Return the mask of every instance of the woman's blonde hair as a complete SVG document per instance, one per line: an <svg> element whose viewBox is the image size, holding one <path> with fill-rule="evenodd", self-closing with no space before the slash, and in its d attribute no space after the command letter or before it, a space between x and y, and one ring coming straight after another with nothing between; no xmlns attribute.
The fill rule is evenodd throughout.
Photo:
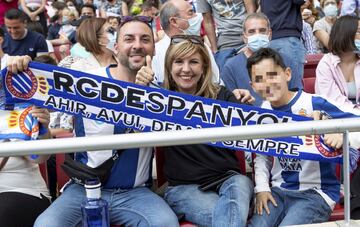
<svg viewBox="0 0 360 227"><path fill-rule="evenodd" d="M166 53L165 60L164 88L174 91L179 91L176 84L172 77L171 72L173 62L177 59L182 58L186 56L190 56L198 52L202 58L204 64L203 67L203 73L198 83L195 95L204 97L209 98L216 99L219 91L220 87L212 82L211 64L210 57L207 50L205 46L198 44L194 44L189 40L185 40L176 44L170 45Z"/></svg>

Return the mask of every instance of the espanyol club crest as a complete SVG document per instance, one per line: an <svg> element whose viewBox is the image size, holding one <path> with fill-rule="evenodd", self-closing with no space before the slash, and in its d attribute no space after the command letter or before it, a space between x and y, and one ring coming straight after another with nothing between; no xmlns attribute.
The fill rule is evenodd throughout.
<svg viewBox="0 0 360 227"><path fill-rule="evenodd" d="M34 95L38 88L38 81L35 75L28 69L27 69L22 72L17 73L19 74L14 74L9 71L7 71L7 73L5 77L5 84L9 92L15 97L21 99L27 100L31 98Z"/></svg>
<svg viewBox="0 0 360 227"><path fill-rule="evenodd" d="M10 115L7 117L8 125L9 128L13 128L18 127L22 133L26 134L25 135L30 137L35 136L39 133L39 126L38 124L34 124L34 120L29 113L32 108L30 107L29 107L21 111L17 110L11 111Z"/></svg>

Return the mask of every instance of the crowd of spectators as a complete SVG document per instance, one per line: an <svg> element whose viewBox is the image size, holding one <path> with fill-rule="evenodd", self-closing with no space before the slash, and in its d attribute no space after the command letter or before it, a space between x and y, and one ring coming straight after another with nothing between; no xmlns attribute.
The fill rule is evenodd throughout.
<svg viewBox="0 0 360 227"><path fill-rule="evenodd" d="M0 2L0 53L2 69L8 66L9 70L20 71L28 65L29 61L38 61L114 79L146 86L159 86L169 90L213 99L240 103L312 117L317 120L323 118L317 112L329 110L329 116L339 117L359 116L360 79L356 77L360 72L360 18L360 1L355 0L162 0L9 0ZM112 224L127 226L177 226L179 216L200 226L272 226L326 222L339 199L340 187L334 171L334 164L292 159L256 156L254 163L255 180L239 173L238 160L232 151L201 144L166 147L164 172L169 184L163 199L150 190L153 155L153 148L126 149L115 163L108 181L103 185L102 194L110 204L110 219ZM81 221L80 203L85 199L85 189L80 185L71 181L57 199L56 176L50 175L50 194L46 189L37 168L37 163L44 161L48 155L35 161L25 157L0 158L0 186L0 222L6 219L6 226L77 226ZM49 113L44 109L34 108L32 112L36 117L40 113L39 122L55 136L64 132L70 132L79 137L131 133L135 131L124 128L58 112ZM323 97L303 93L304 66L306 55L323 55L316 70L315 92ZM94 152L79 152L74 155L75 160L93 168L99 166L117 151L105 150ZM27 220L10 214L4 204L17 200L16 206L28 206L31 202L37 209L30 211ZM331 147L338 149L343 142L339 135L324 135L324 142ZM224 178L216 190L204 191L198 187L218 178ZM350 145L355 150L360 147L358 136L351 136ZM24 187L26 177L33 177L38 185ZM247 219L253 211L250 207L254 193L256 197L253 219ZM0 107L3 108L3 89L0 82ZM49 169L53 168L54 156L49 161ZM19 181L6 180L14 175ZM251 155L247 154L247 160L253 164ZM300 168L288 170L292 165ZM54 201L50 206L50 195ZM307 212L297 212L305 208ZM17 170L11 175L13 167Z"/></svg>

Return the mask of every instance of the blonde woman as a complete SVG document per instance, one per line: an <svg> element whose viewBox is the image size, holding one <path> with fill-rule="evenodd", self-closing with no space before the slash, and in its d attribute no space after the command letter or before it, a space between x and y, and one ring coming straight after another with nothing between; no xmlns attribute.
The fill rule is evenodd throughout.
<svg viewBox="0 0 360 227"><path fill-rule="evenodd" d="M238 161L234 151L202 144L193 145L175 146L166 147L164 172L169 184L165 194L165 199L178 216L184 215L185 219L199 226L245 226L253 191L252 181L240 173ZM238 102L232 93L224 87L213 83L211 73L211 63L208 53L201 37L197 36L176 35L171 38L171 43L166 54L164 87L170 90L188 94L230 102ZM149 68L144 67L137 75L137 80L142 81L145 86L149 81Z"/></svg>

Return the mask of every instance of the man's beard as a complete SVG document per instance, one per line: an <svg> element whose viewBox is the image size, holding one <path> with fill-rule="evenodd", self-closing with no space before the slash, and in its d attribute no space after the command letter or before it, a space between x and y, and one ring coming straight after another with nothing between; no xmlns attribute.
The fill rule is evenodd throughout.
<svg viewBox="0 0 360 227"><path fill-rule="evenodd" d="M145 66L145 58L146 54L142 51L138 51L134 53L129 54L131 55L136 54L143 56L143 63L141 64L132 64L129 60L129 56L124 54L118 54L118 59L121 65L122 65L131 71L135 71L136 72L140 70L142 66Z"/></svg>

